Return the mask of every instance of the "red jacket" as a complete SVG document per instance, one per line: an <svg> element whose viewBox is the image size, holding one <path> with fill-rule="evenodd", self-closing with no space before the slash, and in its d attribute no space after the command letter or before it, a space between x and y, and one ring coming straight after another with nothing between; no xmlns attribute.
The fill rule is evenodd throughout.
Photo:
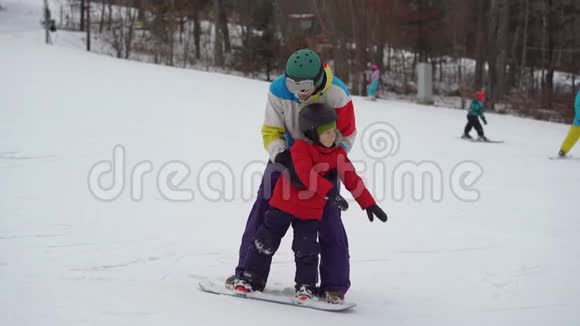
<svg viewBox="0 0 580 326"><path fill-rule="evenodd" d="M300 190L292 186L286 174L279 178L270 201L270 205L301 219L321 219L326 202L326 195L333 187L332 183L323 177L328 172L333 169L337 169L338 175L341 181L363 209L375 205L375 200L366 188L361 178L357 175L354 167L348 158L343 146L329 148L309 143L303 140L296 140L290 150L297 175L307 189Z"/></svg>

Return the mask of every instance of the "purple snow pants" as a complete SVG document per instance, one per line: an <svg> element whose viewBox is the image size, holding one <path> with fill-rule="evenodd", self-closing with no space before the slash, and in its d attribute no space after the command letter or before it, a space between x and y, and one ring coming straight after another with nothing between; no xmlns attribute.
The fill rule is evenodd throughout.
<svg viewBox="0 0 580 326"><path fill-rule="evenodd" d="M319 226L320 262L320 267L321 290L326 291L337 291L344 294L349 289L350 285L349 272L350 274L348 240L341 218L340 210L334 206L328 204L324 210L323 216ZM239 260L235 275L239 276L243 273L247 254L257 230L264 221L265 213L269 206L268 202L273 192L276 182L280 176L283 168L269 161L263 175L261 184L258 191L257 198L248 217L239 252ZM271 263L271 256L269 257L266 281ZM338 190L339 188L339 182L337 178L333 182Z"/></svg>

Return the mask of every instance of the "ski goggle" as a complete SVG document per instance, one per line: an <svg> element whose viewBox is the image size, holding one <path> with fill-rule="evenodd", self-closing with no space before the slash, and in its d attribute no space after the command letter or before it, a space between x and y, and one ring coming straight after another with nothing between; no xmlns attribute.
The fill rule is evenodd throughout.
<svg viewBox="0 0 580 326"><path fill-rule="evenodd" d="M287 89L292 93L306 93L314 89L315 85L315 84L313 80L308 80L296 81L289 77L285 77L287 78L285 80Z"/></svg>

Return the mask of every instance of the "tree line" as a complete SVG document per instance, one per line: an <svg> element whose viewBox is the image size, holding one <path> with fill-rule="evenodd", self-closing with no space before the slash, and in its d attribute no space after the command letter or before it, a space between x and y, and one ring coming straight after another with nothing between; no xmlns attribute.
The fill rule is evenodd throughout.
<svg viewBox="0 0 580 326"><path fill-rule="evenodd" d="M308 46L320 52L356 95L365 94L368 81L367 71L370 63L376 63L382 68L382 90L406 94L416 92L415 69L418 62L430 62L434 67L435 94L469 97L475 90L486 89L490 109L546 119L561 120L570 119L572 100L578 83L576 77L580 70L580 1L573 0L292 0L67 0L60 6L62 27L91 33L87 40L99 38L108 42L115 56L149 61L169 65L222 70L270 80L283 70L286 58L296 48Z"/></svg>

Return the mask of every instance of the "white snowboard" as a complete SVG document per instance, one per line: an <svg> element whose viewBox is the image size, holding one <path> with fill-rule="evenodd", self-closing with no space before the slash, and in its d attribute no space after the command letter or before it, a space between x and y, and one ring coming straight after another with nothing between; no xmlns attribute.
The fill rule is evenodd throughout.
<svg viewBox="0 0 580 326"><path fill-rule="evenodd" d="M494 143L501 144L506 142L502 140L491 140L483 141L476 138L468 139L470 138L464 138L460 136L459 139L472 142L475 143Z"/></svg>
<svg viewBox="0 0 580 326"><path fill-rule="evenodd" d="M552 156L548 158L551 160L567 160L576 161L580 160L580 157L576 157L567 155L563 157L557 156Z"/></svg>
<svg viewBox="0 0 580 326"><path fill-rule="evenodd" d="M306 303L296 303L293 296L285 295L283 291L254 292L247 294L241 294L229 289L225 288L224 283L217 283L207 280L200 282L199 283L200 288L205 292L247 299L257 300L269 302L289 305L319 310L340 312L348 310L356 306L357 304L345 302L342 304L332 304L321 301L318 299L313 299Z"/></svg>

